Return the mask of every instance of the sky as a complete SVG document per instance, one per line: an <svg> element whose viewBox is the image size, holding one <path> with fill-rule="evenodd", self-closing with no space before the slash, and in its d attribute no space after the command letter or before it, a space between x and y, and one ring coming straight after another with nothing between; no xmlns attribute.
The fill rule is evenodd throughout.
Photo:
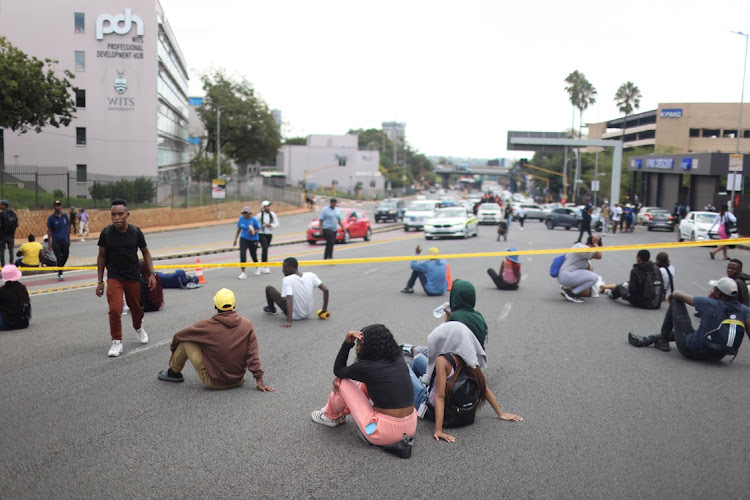
<svg viewBox="0 0 750 500"><path fill-rule="evenodd" d="M506 1L380 0L376 2L328 0L209 0L159 0L189 66L191 96L203 95L199 74L221 68L232 78L246 78L272 109L282 110L283 137L346 133L350 129L381 128L384 120L406 123L406 139L412 148L427 155L478 158L525 157L528 153L506 150L508 130L559 131L571 128L574 112L565 88L565 77L574 70L581 70L598 91L597 102L583 113L583 125L621 117L613 98L619 85L631 80L642 92L640 111L655 109L662 102L740 102L746 38L729 31L750 32L750 1L636 0L626 2L571 0Z"/></svg>

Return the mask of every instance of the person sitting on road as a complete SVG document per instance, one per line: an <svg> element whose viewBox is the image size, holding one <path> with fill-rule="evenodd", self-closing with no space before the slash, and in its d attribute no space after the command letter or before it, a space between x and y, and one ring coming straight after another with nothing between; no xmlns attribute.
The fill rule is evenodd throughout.
<svg viewBox="0 0 750 500"><path fill-rule="evenodd" d="M246 371L253 373L258 391L266 392L275 391L272 387L265 385L263 379L264 372L260 360L257 337L252 322L235 311L236 302L234 293L224 287L216 293L213 300L217 312L212 318L199 321L193 325L179 331L174 335L170 346L171 354L168 368L158 374L158 380L170 382L183 382L184 378L181 372L189 359L205 387L211 389L227 389L237 387L243 384Z"/></svg>
<svg viewBox="0 0 750 500"><path fill-rule="evenodd" d="M286 315L287 322L282 323L281 328L290 328L294 321L306 319L314 312L314 299L313 294L315 287L323 291L323 304L322 309L318 311L318 317L325 320L328 316L328 310L329 290L316 274L311 272L301 273L298 268L298 260L290 256L283 261L282 270L285 277L282 281L281 292L272 286L267 286L265 291L268 305L263 307L264 312L273 315L277 314L276 306Z"/></svg>
<svg viewBox="0 0 750 500"><path fill-rule="evenodd" d="M16 267L40 267L42 262L44 259L44 250L41 244L35 241L35 237L33 234L29 234L27 243L22 244L16 254L18 258L15 262Z"/></svg>
<svg viewBox="0 0 750 500"><path fill-rule="evenodd" d="M618 284L601 285L600 290L612 299L622 298L635 307L646 309L658 309L664 296L664 288L662 280L662 274L658 267L650 260L650 251L643 249L637 252L636 262L631 269L629 281Z"/></svg>
<svg viewBox="0 0 750 500"><path fill-rule="evenodd" d="M665 252L661 252L657 254L655 262L657 266L660 270L662 275L662 281L664 288L663 300L666 300L666 296L670 293L674 292L674 278L676 274L675 267L670 264L669 255Z"/></svg>
<svg viewBox="0 0 750 500"><path fill-rule="evenodd" d="M183 269L178 269L171 273L163 273L157 271L156 275L161 281L163 289L189 289L200 288L198 276L189 276Z"/></svg>
<svg viewBox="0 0 750 500"><path fill-rule="evenodd" d="M147 264L142 261L140 264L141 274L140 279L141 303L144 313L158 311L163 307L164 303L162 283L158 273L156 273L156 284L153 288L149 288L148 277L149 273Z"/></svg>
<svg viewBox="0 0 750 500"><path fill-rule="evenodd" d="M750 306L750 294L749 294L746 280L750 279L750 276L743 273L743 263L738 259L733 258L728 261L727 266L727 277L735 280L738 286L738 301L746 306Z"/></svg>
<svg viewBox="0 0 750 500"><path fill-rule="evenodd" d="M714 361L719 361L727 354L725 347L731 345L738 350L742 337L736 338L737 326L744 326L745 332L750 331L750 308L738 302L737 282L729 277L724 277L719 280L708 282L712 290L707 297L693 297L677 290L669 295L667 299L670 305L666 312L659 335L638 336L628 332L628 342L635 347L645 347L653 344L658 349L666 352L670 350L669 342L673 339L679 352L688 359ZM701 313L700 326L694 331L685 304L693 306ZM722 335L721 326L729 318L730 330Z"/></svg>
<svg viewBox="0 0 750 500"><path fill-rule="evenodd" d="M335 427L346 423L346 416L351 414L362 436L368 443L384 447L404 458L409 458L417 423L417 415L413 404L414 396L409 370L396 341L388 328L381 324L365 326L361 331L348 331L334 362L334 389L329 395L327 403L322 409L313 411L311 415L313 421L326 426ZM352 365L346 366L349 353L355 342L357 359Z"/></svg>
<svg viewBox="0 0 750 500"><path fill-rule="evenodd" d="M4 284L0 289L0 330L7 330L24 329L28 327L31 316L31 307L29 295L26 287L19 281L22 275L21 271L14 264L8 264L3 266L1 274Z"/></svg>
<svg viewBox="0 0 750 500"><path fill-rule="evenodd" d="M460 427L473 424L476 411L487 400L499 418L508 421L519 421L524 420L520 416L502 411L494 394L487 385L481 368L486 366L486 355L481 345L466 325L452 320L440 325L429 334L427 349L416 347L412 350L415 354L410 371L413 389L414 405L425 419L434 420L434 439L455 442L455 437L444 432L443 428ZM450 404L452 389L463 370L476 381L478 398L471 411L460 412Z"/></svg>
<svg viewBox="0 0 750 500"><path fill-rule="evenodd" d="M462 323L470 329L481 345L483 349L486 342L488 331L487 323L481 313L474 309L476 302L476 291L474 285L468 281L458 279L453 282L449 302L449 309L445 309L445 321L454 321Z"/></svg>
<svg viewBox="0 0 750 500"><path fill-rule="evenodd" d="M431 256L429 260L419 261L415 260L411 262L412 273L407 283L405 288L400 291L403 293L414 293L413 288L418 278L426 294L432 296L439 296L444 294L447 290L447 264L445 260L438 257L439 251L436 247L430 247L427 253ZM421 246L418 245L415 250L416 255L421 254Z"/></svg>
<svg viewBox="0 0 750 500"><path fill-rule="evenodd" d="M43 239L44 243L43 248L44 252L44 256L43 261L44 265L50 267L56 267L57 263L56 256L53 250L49 247L48 242L48 236L44 235Z"/></svg>
<svg viewBox="0 0 750 500"><path fill-rule="evenodd" d="M602 252L596 251L592 252L568 253L559 271L558 277L558 281L562 287L561 294L566 300L577 303L582 303L585 301L580 297L584 292L592 288L599 281L599 276L591 270L590 259L602 259ZM582 248L594 248L602 246L601 236L591 236L587 239L586 244L580 243L574 244L573 249Z"/></svg>
<svg viewBox="0 0 750 500"><path fill-rule="evenodd" d="M495 272L492 268L487 269L487 272L498 289L503 290L516 290L519 288L521 276L521 263L518 255L508 255L501 262L499 272ZM510 252L517 251L515 247L509 247L506 251Z"/></svg>

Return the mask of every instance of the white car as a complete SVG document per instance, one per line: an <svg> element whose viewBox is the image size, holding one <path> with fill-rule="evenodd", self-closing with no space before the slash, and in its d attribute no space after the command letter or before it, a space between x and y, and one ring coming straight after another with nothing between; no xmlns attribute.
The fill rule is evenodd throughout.
<svg viewBox="0 0 750 500"><path fill-rule="evenodd" d="M477 214L478 223L481 224L485 223L494 224L498 224L503 218L503 213L499 204L495 203L484 203L479 206Z"/></svg>
<svg viewBox="0 0 750 500"><path fill-rule="evenodd" d="M462 207L450 207L436 210L434 217L426 221L424 225L425 238L429 240L433 238L450 236L454 236L466 238L470 236L478 236L478 222L477 218L470 214Z"/></svg>
<svg viewBox="0 0 750 500"><path fill-rule="evenodd" d="M420 230L423 228L425 221L433 217L437 206L440 202L437 200L419 200L411 203L405 212L403 220L404 224L404 230L408 232L413 229L416 230Z"/></svg>
<svg viewBox="0 0 750 500"><path fill-rule="evenodd" d="M517 220L519 212L519 208L523 208L526 220L537 219L542 222L544 221L547 215L552 210L546 210L537 204L529 203L521 203L517 204L514 204L514 216Z"/></svg>
<svg viewBox="0 0 750 500"><path fill-rule="evenodd" d="M678 241L690 240L691 241L698 241L712 239L717 239L718 227L718 223L711 231L711 237L708 232L714 224L719 215L715 212L701 211L692 211L687 214L685 218L680 221L678 229ZM738 238L737 234L732 234L729 239Z"/></svg>

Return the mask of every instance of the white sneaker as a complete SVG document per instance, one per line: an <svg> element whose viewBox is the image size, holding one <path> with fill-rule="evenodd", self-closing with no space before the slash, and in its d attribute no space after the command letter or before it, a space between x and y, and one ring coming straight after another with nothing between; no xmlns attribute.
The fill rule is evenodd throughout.
<svg viewBox="0 0 750 500"><path fill-rule="evenodd" d="M136 330L135 331L137 338L138 342L143 344L148 343L148 335L144 328L142 327Z"/></svg>
<svg viewBox="0 0 750 500"><path fill-rule="evenodd" d="M58 279L59 281L63 281L64 279L63 273L62 272L58 274Z"/></svg>
<svg viewBox="0 0 750 500"><path fill-rule="evenodd" d="M269 274L270 272L270 268L268 267L264 267L262 271L265 274Z"/></svg>
<svg viewBox="0 0 750 500"><path fill-rule="evenodd" d="M346 423L346 416L342 415L335 419L331 419L325 416L322 410L316 410L311 413L312 420L317 423L327 426L331 427L335 427Z"/></svg>
<svg viewBox="0 0 750 500"><path fill-rule="evenodd" d="M80 240L81 242L85 242L86 240L82 238Z"/></svg>
<svg viewBox="0 0 750 500"><path fill-rule="evenodd" d="M108 356L111 357L116 357L120 355L123 351L123 347L121 341L119 340L114 340L108 352Z"/></svg>
<svg viewBox="0 0 750 500"><path fill-rule="evenodd" d="M238 279L242 280L247 278L247 275L243 272L241 272L237 278Z"/></svg>
<svg viewBox="0 0 750 500"><path fill-rule="evenodd" d="M130 308L126 305L128 304L124 304L123 306L123 310L122 314L123 316L128 314L130 312Z"/></svg>
<svg viewBox="0 0 750 500"><path fill-rule="evenodd" d="M259 276L261 273L261 269L260 267L256 267L256 270L254 274L255 276Z"/></svg>

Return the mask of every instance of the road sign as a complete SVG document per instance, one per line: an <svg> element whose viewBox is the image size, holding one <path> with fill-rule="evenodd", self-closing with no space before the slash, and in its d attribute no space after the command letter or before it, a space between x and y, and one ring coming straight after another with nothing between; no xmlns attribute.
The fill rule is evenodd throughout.
<svg viewBox="0 0 750 500"><path fill-rule="evenodd" d="M743 168L743 154L731 154L729 157L729 166L728 170L731 172L742 172Z"/></svg>
<svg viewBox="0 0 750 500"><path fill-rule="evenodd" d="M596 192L600 191L599 190L599 185L600 181L596 180L593 180L591 183L591 191Z"/></svg>
<svg viewBox="0 0 750 500"><path fill-rule="evenodd" d="M742 174L729 173L727 177L727 189L734 191L741 191L742 183Z"/></svg>
<svg viewBox="0 0 750 500"><path fill-rule="evenodd" d="M226 199L226 179L212 179L212 199Z"/></svg>

